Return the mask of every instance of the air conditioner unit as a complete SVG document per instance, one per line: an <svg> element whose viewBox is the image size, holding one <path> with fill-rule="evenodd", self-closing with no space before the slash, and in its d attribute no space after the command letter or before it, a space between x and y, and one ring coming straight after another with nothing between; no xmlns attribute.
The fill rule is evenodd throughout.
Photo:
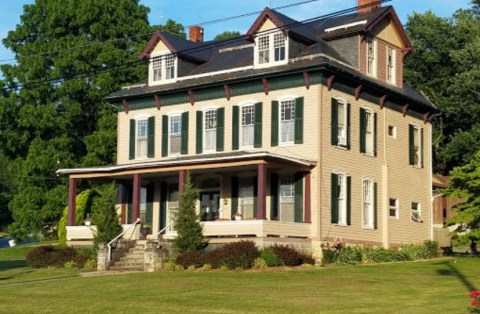
<svg viewBox="0 0 480 314"><path fill-rule="evenodd" d="M412 220L416 221L417 222L423 222L423 219L419 211L411 211L411 216Z"/></svg>

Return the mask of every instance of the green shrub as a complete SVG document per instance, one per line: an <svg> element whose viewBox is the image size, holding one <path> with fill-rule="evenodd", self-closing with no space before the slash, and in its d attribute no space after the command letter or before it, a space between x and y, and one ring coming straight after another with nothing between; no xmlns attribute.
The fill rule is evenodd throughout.
<svg viewBox="0 0 480 314"><path fill-rule="evenodd" d="M363 251L361 248L357 248L349 246L342 249L338 255L337 260L336 258L335 264L340 265L356 265L360 263L361 263L362 259Z"/></svg>
<svg viewBox="0 0 480 314"><path fill-rule="evenodd" d="M188 268L189 266L200 267L203 265L203 258L201 252L189 250L179 254L175 259L175 263L181 265L185 268Z"/></svg>
<svg viewBox="0 0 480 314"><path fill-rule="evenodd" d="M97 268L97 259L95 258L89 258L85 263L83 268L86 270L96 270Z"/></svg>
<svg viewBox="0 0 480 314"><path fill-rule="evenodd" d="M224 271L229 270L229 269L227 265L222 265L222 267L221 265L219 269Z"/></svg>
<svg viewBox="0 0 480 314"><path fill-rule="evenodd" d="M208 264L211 268L216 269L220 268L222 255L221 248L216 248L218 249L209 250L203 253L201 262L203 265Z"/></svg>
<svg viewBox="0 0 480 314"><path fill-rule="evenodd" d="M187 267L187 271L194 271L196 269L195 265L191 265Z"/></svg>
<svg viewBox="0 0 480 314"><path fill-rule="evenodd" d="M298 266L302 264L303 264L303 255L293 248L287 245L285 245L275 244L272 248L273 251L277 256L279 260L279 265L286 266Z"/></svg>
<svg viewBox="0 0 480 314"><path fill-rule="evenodd" d="M219 250L219 265L226 265L230 269L235 269L239 267L243 269L247 269L252 267L254 260L260 256L260 252L253 241L241 241L229 243L220 248L214 250Z"/></svg>
<svg viewBox="0 0 480 314"><path fill-rule="evenodd" d="M335 263L339 253L331 250L327 250L323 249L322 251L323 253L321 265L323 266Z"/></svg>
<svg viewBox="0 0 480 314"><path fill-rule="evenodd" d="M254 259L254 261L253 268L258 269L264 269L268 267L268 265L266 261L261 257Z"/></svg>
<svg viewBox="0 0 480 314"><path fill-rule="evenodd" d="M413 261L413 260L422 259L426 258L426 252L424 247L418 245L411 244L407 245L404 245L400 247L399 251L400 251L408 257L408 260Z"/></svg>
<svg viewBox="0 0 480 314"><path fill-rule="evenodd" d="M279 266L280 262L278 257L275 253L271 247L266 247L261 250L261 257L265 262L267 267L272 267Z"/></svg>
<svg viewBox="0 0 480 314"><path fill-rule="evenodd" d="M426 258L433 258L438 256L439 245L438 242L434 241L425 241L424 244L424 246Z"/></svg>
<svg viewBox="0 0 480 314"><path fill-rule="evenodd" d="M172 261L168 261L163 264L163 268L168 271L175 271L176 269L176 264Z"/></svg>
<svg viewBox="0 0 480 314"><path fill-rule="evenodd" d="M72 269L75 268L75 263L72 261L68 261L64 264L64 268L68 269Z"/></svg>
<svg viewBox="0 0 480 314"><path fill-rule="evenodd" d="M206 271L208 271L212 269L212 265L208 263L204 264L201 268L201 270Z"/></svg>
<svg viewBox="0 0 480 314"><path fill-rule="evenodd" d="M37 268L53 266L58 267L63 267L65 263L71 261L75 257L76 253L74 249L70 247L62 248L57 248L48 244L47 246L41 246L33 248L27 255L26 259L27 265L33 268Z"/></svg>
<svg viewBox="0 0 480 314"><path fill-rule="evenodd" d="M72 261L73 261L75 267L79 268L83 268L85 267L85 263L92 257L91 255L83 254L79 254L75 255Z"/></svg>

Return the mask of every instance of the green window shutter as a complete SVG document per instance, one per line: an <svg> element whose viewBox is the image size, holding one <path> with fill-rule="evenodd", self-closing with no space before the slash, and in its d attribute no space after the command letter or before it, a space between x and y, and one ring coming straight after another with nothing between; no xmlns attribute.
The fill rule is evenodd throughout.
<svg viewBox="0 0 480 314"><path fill-rule="evenodd" d="M166 218L167 198L168 194L167 191L167 184L163 181L160 186L160 208L159 223L160 229L159 231L165 228L166 226Z"/></svg>
<svg viewBox="0 0 480 314"><path fill-rule="evenodd" d="M420 167L423 168L424 166L424 144L423 146L424 139L424 135L423 128L420 128L420 144L419 142L420 148L420 158L421 156L420 163Z"/></svg>
<svg viewBox="0 0 480 314"><path fill-rule="evenodd" d="M409 165L414 165L414 126L410 124L409 125Z"/></svg>
<svg viewBox="0 0 480 314"><path fill-rule="evenodd" d="M203 112L201 111L197 111L196 114L196 152L197 154L201 154L203 150Z"/></svg>
<svg viewBox="0 0 480 314"><path fill-rule="evenodd" d="M348 103L346 104L347 114L347 123L346 142L347 144L346 148L349 149L350 149L351 139L350 141L351 135L350 137L351 131L351 107L350 103Z"/></svg>
<svg viewBox="0 0 480 314"><path fill-rule="evenodd" d="M188 139L189 119L189 114L188 112L184 112L181 116L181 154L183 155L188 154Z"/></svg>
<svg viewBox="0 0 480 314"><path fill-rule="evenodd" d="M262 110L262 102L258 102L260 103L255 103L254 108L254 115L255 119L254 124L254 147L257 148L261 148L262 146Z"/></svg>
<svg viewBox="0 0 480 314"><path fill-rule="evenodd" d="M217 118L216 139L216 151L224 151L224 133L225 113L225 108L220 108L218 109L217 110Z"/></svg>
<svg viewBox="0 0 480 314"><path fill-rule="evenodd" d="M338 100L332 97L331 102L331 145L335 145L334 146L338 145Z"/></svg>
<svg viewBox="0 0 480 314"><path fill-rule="evenodd" d="M239 119L239 106L233 106L232 109L232 150L238 150L239 148L239 134L240 130Z"/></svg>
<svg viewBox="0 0 480 314"><path fill-rule="evenodd" d="M297 144L302 144L303 142L303 133L304 123L303 119L304 113L304 97L300 97L296 99L295 108L295 112L294 133L294 143Z"/></svg>
<svg viewBox="0 0 480 314"><path fill-rule="evenodd" d="M294 194L295 192L294 201L294 221L297 222L303 222L303 172L297 172L294 176L295 181L294 188Z"/></svg>
<svg viewBox="0 0 480 314"><path fill-rule="evenodd" d="M271 146L278 146L279 138L279 116L278 118L279 102L277 101L272 101L271 122Z"/></svg>
<svg viewBox="0 0 480 314"><path fill-rule="evenodd" d="M135 143L136 137L136 122L134 119L130 119L130 130L129 149L129 158L130 160L135 159L136 151L135 153L136 147L136 141Z"/></svg>
<svg viewBox="0 0 480 314"><path fill-rule="evenodd" d="M231 185L232 183L231 190L231 195L232 201L231 199L232 204L231 213L232 211L232 216L236 214L238 211L238 202L239 182L239 178L233 175Z"/></svg>
<svg viewBox="0 0 480 314"><path fill-rule="evenodd" d="M351 178L349 175L347 178L347 198L346 202L347 210L347 225L351 225Z"/></svg>
<svg viewBox="0 0 480 314"><path fill-rule="evenodd" d="M147 190L146 200L147 202L146 206L145 223L150 225L151 226L152 226L153 220L153 206L154 198L155 184L153 183L149 183L146 188Z"/></svg>
<svg viewBox="0 0 480 314"><path fill-rule="evenodd" d="M274 173L273 172L270 176L270 192L271 216L271 220L278 220L278 208L279 204L278 185L278 181L279 179L278 174Z"/></svg>
<svg viewBox="0 0 480 314"><path fill-rule="evenodd" d="M373 135L374 139L373 150L374 156L377 156L377 113L374 113L374 133Z"/></svg>
<svg viewBox="0 0 480 314"><path fill-rule="evenodd" d="M254 201L253 216L256 217L257 215L257 207L258 189L258 177L256 176L253 177L253 182L252 182L254 189Z"/></svg>
<svg viewBox="0 0 480 314"><path fill-rule="evenodd" d="M364 108L360 108L360 116L359 114L360 120L360 153L366 153L366 111Z"/></svg>
<svg viewBox="0 0 480 314"><path fill-rule="evenodd" d="M155 155L155 117L149 117L148 120L148 127L147 156L149 158L153 158Z"/></svg>
<svg viewBox="0 0 480 314"><path fill-rule="evenodd" d="M378 217L377 219L378 205L377 189L378 187L376 181L374 184L374 209L373 207L374 215L374 229L378 229Z"/></svg>
<svg viewBox="0 0 480 314"><path fill-rule="evenodd" d="M167 115L163 115L162 118L162 157L164 157L168 156L168 142L169 134L168 129L169 131L169 119Z"/></svg>
<svg viewBox="0 0 480 314"><path fill-rule="evenodd" d="M331 177L331 223L333 224L337 224L338 222L338 175L332 172Z"/></svg>

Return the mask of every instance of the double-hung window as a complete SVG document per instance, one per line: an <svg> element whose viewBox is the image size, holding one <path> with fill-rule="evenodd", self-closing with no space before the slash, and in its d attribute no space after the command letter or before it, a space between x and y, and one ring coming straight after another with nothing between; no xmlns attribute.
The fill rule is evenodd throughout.
<svg viewBox="0 0 480 314"><path fill-rule="evenodd" d="M176 64L177 60L174 54L168 53L170 54L164 54L157 56L151 58L150 67L151 65L151 82L155 84L155 83L159 83L165 81L173 80L176 76Z"/></svg>
<svg viewBox="0 0 480 314"><path fill-rule="evenodd" d="M419 222L423 222L423 219L421 215L421 204L417 202L411 202L411 219L414 221Z"/></svg>
<svg viewBox="0 0 480 314"><path fill-rule="evenodd" d="M283 144L290 144L294 142L295 128L295 100L288 100L280 102L280 115L281 113L280 120L280 142Z"/></svg>
<svg viewBox="0 0 480 314"><path fill-rule="evenodd" d="M181 148L181 138L182 122L181 115L175 115L170 117L170 131L169 136L170 148L169 150L171 155L173 155L180 154Z"/></svg>
<svg viewBox="0 0 480 314"><path fill-rule="evenodd" d="M335 146L339 146L349 148L350 144L350 104L343 100L335 98L332 98L332 103L331 132L332 130L331 139L331 144Z"/></svg>
<svg viewBox="0 0 480 314"><path fill-rule="evenodd" d="M255 108L253 104L249 105L241 106L241 146L245 148L249 148L254 146L254 134Z"/></svg>
<svg viewBox="0 0 480 314"><path fill-rule="evenodd" d="M422 168L423 166L423 129L415 125L409 124L409 164L415 167Z"/></svg>
<svg viewBox="0 0 480 314"><path fill-rule="evenodd" d="M375 41L371 38L367 38L366 41L367 60L366 69L367 75L371 76L376 77L376 48Z"/></svg>
<svg viewBox="0 0 480 314"><path fill-rule="evenodd" d="M259 67L264 67L270 65L283 64L287 62L288 47L287 43L288 39L286 35L281 31L276 31L274 32L270 32L266 34L258 35L255 40L255 45L254 64Z"/></svg>
<svg viewBox="0 0 480 314"><path fill-rule="evenodd" d="M188 137L189 115L187 111L182 113L171 113L168 115L162 115L162 157L179 155L180 154L188 154Z"/></svg>
<svg viewBox="0 0 480 314"><path fill-rule="evenodd" d="M141 119L143 120L138 120L137 125L137 130L136 145L137 149L136 154L137 158L146 158L147 156L148 142L148 124L147 119Z"/></svg>
<svg viewBox="0 0 480 314"><path fill-rule="evenodd" d="M363 183L362 200L363 198L363 228L368 229L375 229L375 185L373 181L369 180L364 180Z"/></svg>
<svg viewBox="0 0 480 314"><path fill-rule="evenodd" d="M205 145L204 147L205 151L211 151L215 150L216 146L216 142L217 120L217 110L210 110L205 112L204 125L204 141Z"/></svg>
<svg viewBox="0 0 480 314"><path fill-rule="evenodd" d="M271 146L298 144L303 144L303 126L304 122L303 118L304 104L304 97L294 98L289 97L279 101L272 101L271 132Z"/></svg>
<svg viewBox="0 0 480 314"><path fill-rule="evenodd" d="M389 215L391 218L395 218L398 219L399 217L399 203L398 199L394 198L390 198L389 201Z"/></svg>
<svg viewBox="0 0 480 314"><path fill-rule="evenodd" d="M368 155L372 155L372 156L376 155L376 148L377 118L376 113L372 112L371 110L367 110L363 108L360 108L360 152Z"/></svg>
<svg viewBox="0 0 480 314"><path fill-rule="evenodd" d="M130 120L129 159L138 159L149 158L154 157L155 147L155 117L149 117L147 118L139 118Z"/></svg>
<svg viewBox="0 0 480 314"><path fill-rule="evenodd" d="M345 226L351 224L350 219L350 209L351 187L351 177L341 174L332 173L331 184L331 222L338 225Z"/></svg>
<svg viewBox="0 0 480 314"><path fill-rule="evenodd" d="M284 221L295 222L295 214L294 199L295 195L294 184L294 176L281 176L279 184L280 204L280 220Z"/></svg>
<svg viewBox="0 0 480 314"><path fill-rule="evenodd" d="M396 58L396 50L390 47L387 47L387 71L386 75L387 81L388 82L395 85L396 79L395 62L396 62L395 58Z"/></svg>
<svg viewBox="0 0 480 314"><path fill-rule="evenodd" d="M208 108L204 110L197 111L196 122L196 152L198 153L220 151L224 150L224 120L225 108L220 108L216 109L212 108Z"/></svg>

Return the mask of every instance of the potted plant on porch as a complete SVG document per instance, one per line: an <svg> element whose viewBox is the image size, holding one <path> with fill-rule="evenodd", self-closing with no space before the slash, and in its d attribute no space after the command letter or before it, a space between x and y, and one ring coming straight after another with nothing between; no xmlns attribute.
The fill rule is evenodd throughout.
<svg viewBox="0 0 480 314"><path fill-rule="evenodd" d="M150 224L142 224L140 230L140 232L143 238L146 238L146 236L152 233L152 229Z"/></svg>
<svg viewBox="0 0 480 314"><path fill-rule="evenodd" d="M238 212L234 214L233 218L236 220L242 220L242 216L241 213Z"/></svg>

